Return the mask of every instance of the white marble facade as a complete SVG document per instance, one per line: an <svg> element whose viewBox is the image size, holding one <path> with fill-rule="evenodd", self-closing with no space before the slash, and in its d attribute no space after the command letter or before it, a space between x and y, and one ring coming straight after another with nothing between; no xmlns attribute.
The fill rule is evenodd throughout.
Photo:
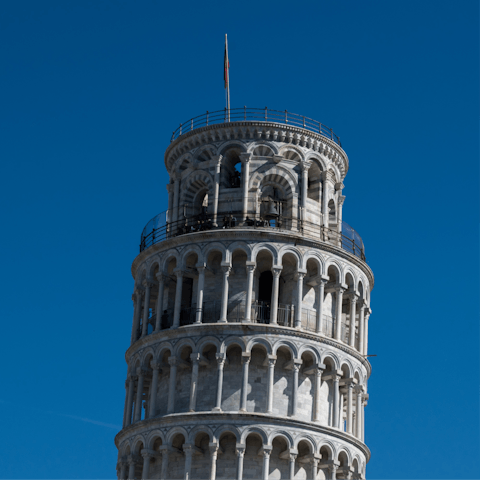
<svg viewBox="0 0 480 480"><path fill-rule="evenodd" d="M168 212L148 224L142 236L141 251L131 266L135 282L131 344L125 355L128 367L123 428L115 438L119 453L117 469L118 479L318 479L363 478L370 453L364 441L367 382L372 368L367 360L368 326L373 275L366 262L361 239L342 231L343 181L349 167L346 153L332 140L300 128L264 122L235 122L199 128L180 136L168 146L164 159L170 176Z"/></svg>

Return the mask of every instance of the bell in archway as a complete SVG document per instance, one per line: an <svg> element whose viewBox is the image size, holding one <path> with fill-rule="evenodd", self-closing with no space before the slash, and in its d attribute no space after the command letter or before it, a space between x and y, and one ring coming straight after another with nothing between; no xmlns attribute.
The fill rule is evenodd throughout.
<svg viewBox="0 0 480 480"><path fill-rule="evenodd" d="M270 199L268 203L267 212L265 213L265 217L266 219L270 219L277 218L279 215L275 204L276 203L271 200Z"/></svg>

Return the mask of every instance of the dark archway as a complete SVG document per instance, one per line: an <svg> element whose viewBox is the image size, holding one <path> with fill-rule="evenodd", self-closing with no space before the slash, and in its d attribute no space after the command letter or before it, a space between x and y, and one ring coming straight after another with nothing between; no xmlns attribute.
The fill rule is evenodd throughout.
<svg viewBox="0 0 480 480"><path fill-rule="evenodd" d="M259 292L258 299L260 302L264 302L270 304L271 299L272 291L273 276L271 271L268 270L261 273L259 279Z"/></svg>

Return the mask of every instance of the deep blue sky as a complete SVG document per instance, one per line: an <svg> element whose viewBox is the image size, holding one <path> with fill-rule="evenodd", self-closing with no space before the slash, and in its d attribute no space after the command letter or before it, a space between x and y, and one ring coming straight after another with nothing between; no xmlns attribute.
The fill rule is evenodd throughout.
<svg viewBox="0 0 480 480"><path fill-rule="evenodd" d="M129 342L132 316L130 265L138 251L139 236L146 221L166 208L166 174L162 159L172 131L191 116L224 107L223 72L224 33L229 34L232 107L264 107L295 112L322 121L340 135L351 166L345 181L344 219L360 232L365 242L368 261L376 276L370 323L370 353L375 354L366 413L366 439L373 455L367 471L370 479L480 478L479 457L478 177L479 17L477 1L382 0L195 2L76 0L2 1L0 19L0 131L2 226L1 317L2 321L0 455L0 478L115 478L116 451L113 439L122 420L126 371L124 354Z"/></svg>

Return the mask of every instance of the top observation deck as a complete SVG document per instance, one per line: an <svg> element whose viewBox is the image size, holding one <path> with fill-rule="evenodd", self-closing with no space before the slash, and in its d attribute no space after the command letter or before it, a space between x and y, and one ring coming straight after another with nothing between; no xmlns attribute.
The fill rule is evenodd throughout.
<svg viewBox="0 0 480 480"><path fill-rule="evenodd" d="M282 111L265 108L244 108L227 109L210 112L194 117L184 122L171 134L171 143L179 137L193 130L211 125L236 122L267 122L299 127L318 134L331 140L341 147L340 137L334 133L332 129L321 123L308 117L289 112L286 110Z"/></svg>

